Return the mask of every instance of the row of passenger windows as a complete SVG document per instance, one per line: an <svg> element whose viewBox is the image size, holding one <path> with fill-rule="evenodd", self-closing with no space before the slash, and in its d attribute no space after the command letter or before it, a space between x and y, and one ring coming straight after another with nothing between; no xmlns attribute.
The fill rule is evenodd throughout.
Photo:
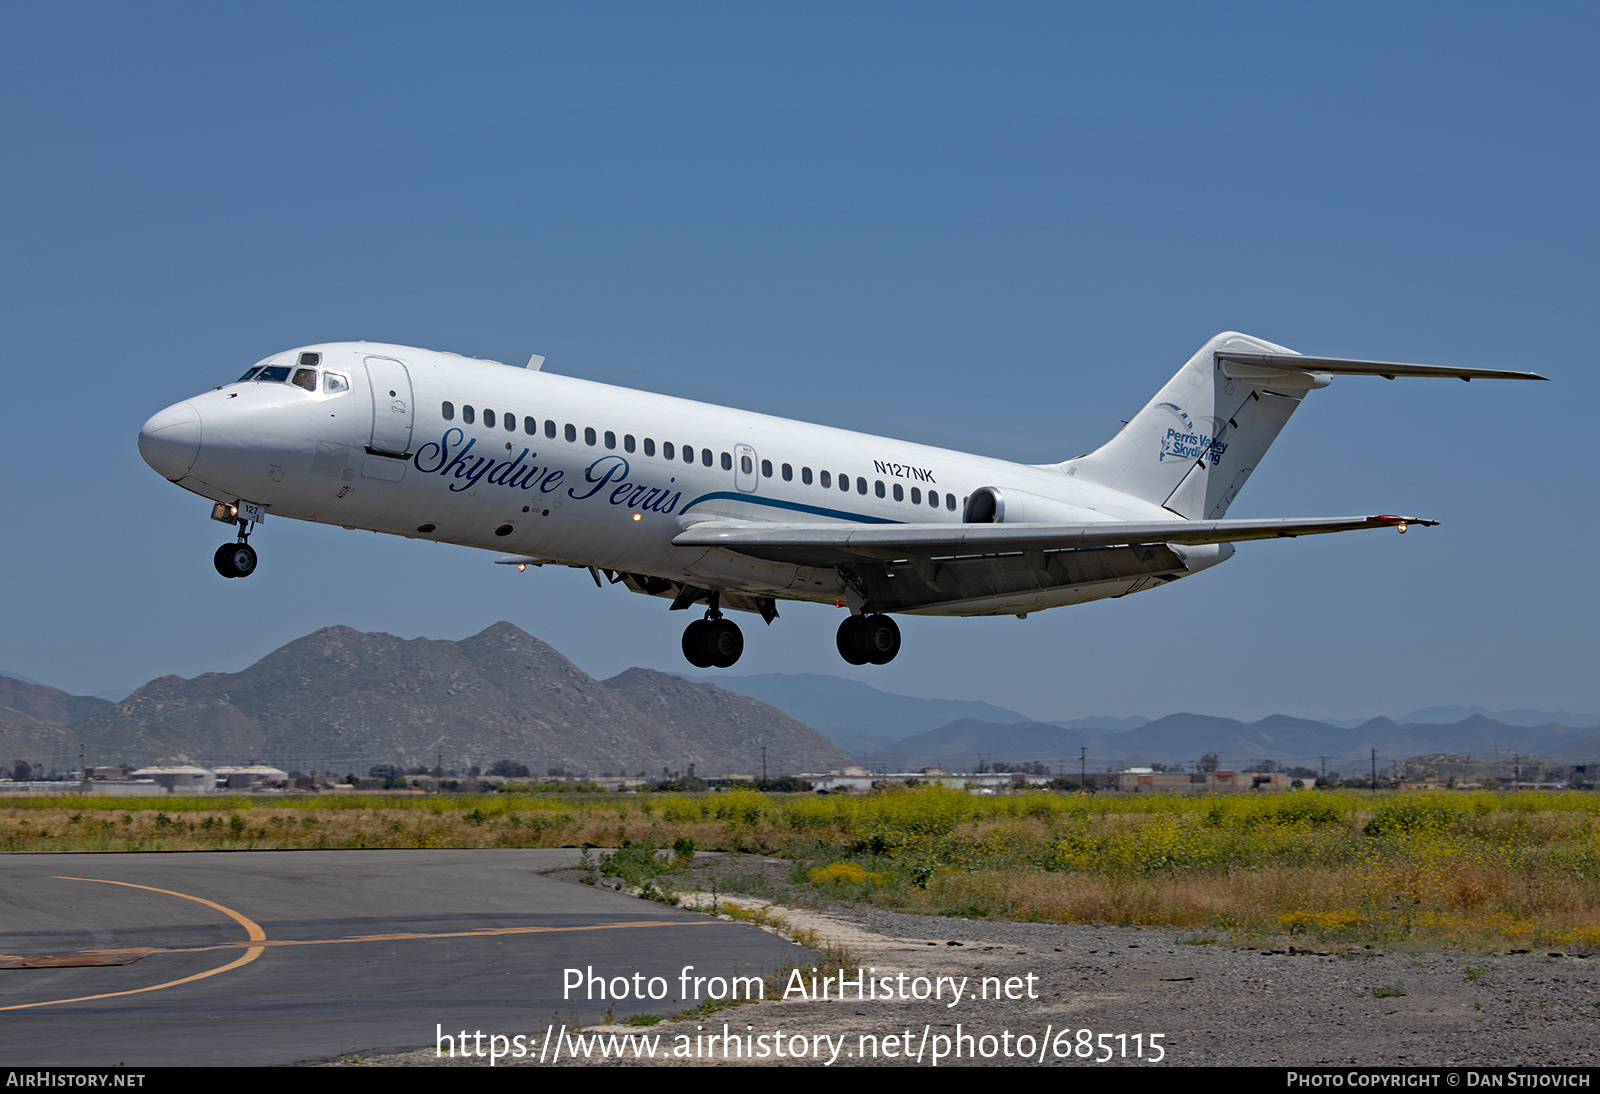
<svg viewBox="0 0 1600 1094"><path fill-rule="evenodd" d="M697 460L705 467L721 466L724 471L733 471L734 461L731 453L721 452L719 457L712 450L665 441L660 444L660 457L665 460L680 460L693 465ZM483 427L514 433L519 429L518 416L513 413L463 405L460 409L460 420L467 425L476 424L480 416ZM848 492L852 489L851 476L842 473L835 476L825 469L814 474L810 467L802 466L799 473L801 483L832 490L836 481L839 491ZM591 426L582 430L584 444L614 450L618 447L618 435L609 430L599 433ZM542 432L545 437L555 440L560 434L569 443L577 443L579 430L572 422L560 427L554 420L543 420ZM899 482L888 486L879 479L870 486L874 496L902 502L907 500L906 490ZM520 422L522 432L530 437L541 434L540 420L525 415ZM621 439L622 450L632 454L641 447L632 434L624 434ZM445 421L455 421L457 410L453 403L445 400L440 408ZM653 458L657 453L657 442L647 436L642 442L643 455ZM910 504L924 505L924 491L914 485L909 491ZM751 456L740 455L740 471L748 476L755 471ZM925 504L934 509L940 508L941 496L937 491L927 491ZM857 494L866 495L870 489L866 478L855 477L853 486ZM793 481L795 474L792 464L783 463L778 471L784 481ZM774 477L774 465L770 459L761 459L761 475L766 478ZM957 507L956 496L943 494L944 509L954 512Z"/></svg>

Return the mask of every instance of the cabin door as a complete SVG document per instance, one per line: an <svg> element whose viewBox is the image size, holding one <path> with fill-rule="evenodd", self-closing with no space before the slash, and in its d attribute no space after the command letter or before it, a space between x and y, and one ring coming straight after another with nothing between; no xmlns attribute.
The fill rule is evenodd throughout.
<svg viewBox="0 0 1600 1094"><path fill-rule="evenodd" d="M369 356L365 360L372 399L373 418L369 447L373 452L395 456L410 456L414 420L412 384L407 368L401 361L392 358Z"/></svg>

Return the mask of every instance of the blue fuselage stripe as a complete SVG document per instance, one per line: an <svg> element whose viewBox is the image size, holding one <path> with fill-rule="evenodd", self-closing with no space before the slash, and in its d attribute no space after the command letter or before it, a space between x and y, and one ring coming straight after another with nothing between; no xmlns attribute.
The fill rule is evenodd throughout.
<svg viewBox="0 0 1600 1094"><path fill-rule="evenodd" d="M682 507L678 512L685 513L702 502L725 499L748 504L767 506L797 512L860 523L891 524L901 524L907 522L799 503L761 497L754 494L722 491L701 495Z"/></svg>

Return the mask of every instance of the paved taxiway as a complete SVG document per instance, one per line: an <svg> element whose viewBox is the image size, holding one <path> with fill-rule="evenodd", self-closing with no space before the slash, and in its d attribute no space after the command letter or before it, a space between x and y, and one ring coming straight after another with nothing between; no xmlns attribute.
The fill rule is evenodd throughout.
<svg viewBox="0 0 1600 1094"><path fill-rule="evenodd" d="M765 974L806 954L768 932L612 892L550 879L542 871L577 862L578 851L510 849L0 855L0 1065L260 1065L432 1045L436 1029L541 1034L548 1022L593 1022L610 1004L562 998L564 968L591 966L607 975L661 976L672 986L669 1000L616 1005L615 1015L676 1011L680 969L692 964L700 975Z"/></svg>

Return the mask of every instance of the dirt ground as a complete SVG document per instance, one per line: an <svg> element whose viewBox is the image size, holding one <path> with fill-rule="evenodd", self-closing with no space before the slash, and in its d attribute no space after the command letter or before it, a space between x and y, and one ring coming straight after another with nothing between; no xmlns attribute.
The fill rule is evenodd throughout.
<svg viewBox="0 0 1600 1094"><path fill-rule="evenodd" d="M805 930L847 957L843 1000L835 973L826 999L814 998L808 972L786 982L791 996L641 1026L616 1025L552 1037L497 1066L1171 1066L1593 1066L1600 1061L1600 956L1541 952L1473 954L1356 947L1333 949L1231 941L1224 938L1162 929L1012 923L911 915L843 905L800 906L799 893L784 887L788 864L749 856L734 862L702 855L694 874L765 893L717 898L782 916L786 935ZM482 1066L486 1058L447 1059L428 1048L415 1053L360 1059L359 1065Z"/></svg>

